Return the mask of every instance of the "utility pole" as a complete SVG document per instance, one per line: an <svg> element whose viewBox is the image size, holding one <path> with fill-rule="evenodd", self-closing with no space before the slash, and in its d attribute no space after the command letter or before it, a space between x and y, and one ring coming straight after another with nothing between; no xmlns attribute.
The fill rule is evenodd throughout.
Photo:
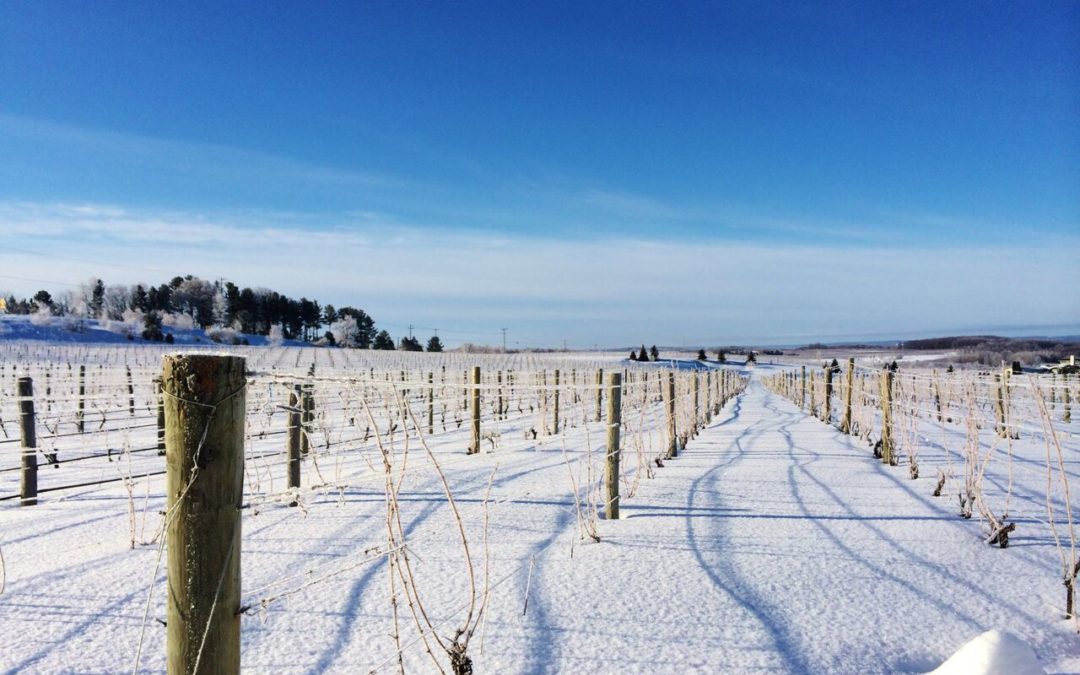
<svg viewBox="0 0 1080 675"><path fill-rule="evenodd" d="M409 333L409 339L411 340L413 336L413 330L414 326L410 323L408 327Z"/></svg>
<svg viewBox="0 0 1080 675"><path fill-rule="evenodd" d="M506 334L508 329L504 327L500 329L502 333L503 351L505 354L506 350Z"/></svg>

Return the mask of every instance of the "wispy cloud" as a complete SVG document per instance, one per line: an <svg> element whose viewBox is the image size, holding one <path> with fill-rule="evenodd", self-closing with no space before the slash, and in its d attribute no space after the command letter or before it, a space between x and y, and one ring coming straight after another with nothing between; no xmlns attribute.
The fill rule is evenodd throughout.
<svg viewBox="0 0 1080 675"><path fill-rule="evenodd" d="M310 186L319 185L334 189L353 187L401 187L407 185L407 181L377 172L322 165L254 150L214 143L147 136L133 133L75 126L52 121L0 113L0 137L5 135L47 145L59 145L91 152L105 158L121 158L125 161L163 167L171 171L229 180L247 181L253 178L298 181Z"/></svg>
<svg viewBox="0 0 1080 675"><path fill-rule="evenodd" d="M884 245L845 246L747 242L721 239L700 243L608 236L585 240L413 227L369 212L317 224L278 213L273 223L252 226L245 220L216 215L145 211L109 205L0 203L0 235L20 245L14 250L0 250L0 265L7 275L72 283L96 273L110 282L161 281L129 270L102 269L103 264L138 265L212 277L224 276L246 285L272 287L288 294L365 307L378 319L392 323L453 324L478 330L510 324L531 344L569 339L576 344L616 344L623 340L674 342L685 339L719 342L739 336L868 334L999 323L1053 324L1080 318L1080 298L1069 291L1077 281L1073 258L1066 250L1019 246L965 246L894 249ZM28 282L20 293L37 288Z"/></svg>

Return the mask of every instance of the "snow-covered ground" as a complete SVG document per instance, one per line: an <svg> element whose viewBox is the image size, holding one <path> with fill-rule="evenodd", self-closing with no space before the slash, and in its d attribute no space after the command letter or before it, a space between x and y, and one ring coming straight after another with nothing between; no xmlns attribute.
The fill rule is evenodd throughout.
<svg viewBox="0 0 1080 675"><path fill-rule="evenodd" d="M888 467L873 459L865 444L815 420L763 386L759 377L775 370L760 366L743 395L729 402L680 456L657 468L651 458L665 446L660 403L647 403L625 424L621 520L594 520L604 429L591 420L592 401L563 398L568 421L560 434L530 439L524 430L537 425L529 412L495 425L499 433L479 456L463 456L466 430L455 427L452 408L432 445L462 516L480 589L489 581L489 602L468 650L477 673L735 673L748 672L859 673L931 671L984 631L1001 631L973 647L965 664L987 655L1003 664L1026 644L1047 672L1080 672L1080 637L1062 616L1064 596L1058 554L1046 528L1041 443L1018 441L1012 519L1019 524L1007 550L985 545L980 523L958 517L953 486L940 499L929 496L946 452L933 443L922 449L923 478L911 481L904 467ZM385 490L372 447L336 436L342 450L305 463L301 509L286 506L277 457L251 458L252 450L279 448L273 406L251 392L272 423L250 423L247 508L243 512L243 602L252 609L242 617L243 668L250 673L387 672L397 669L387 556ZM0 670L7 672L107 672L164 670L165 573L158 565L163 480L136 479L129 494L122 482L48 494L33 508L0 501L0 545L7 583L0 599ZM465 617L470 594L462 545L439 477L423 449L412 444L398 503L419 596L439 635L450 638ZM438 672L402 600L399 632L406 672ZM101 458L86 460L78 471L116 477L140 472ZM109 443L130 447L143 445L153 429L114 433ZM1004 484L1005 464L988 467L992 491ZM71 468L42 467L42 485ZM1069 470L1075 474L1078 446L1067 439ZM152 451L131 460L151 465L159 461ZM432 645L444 669L448 660Z"/></svg>

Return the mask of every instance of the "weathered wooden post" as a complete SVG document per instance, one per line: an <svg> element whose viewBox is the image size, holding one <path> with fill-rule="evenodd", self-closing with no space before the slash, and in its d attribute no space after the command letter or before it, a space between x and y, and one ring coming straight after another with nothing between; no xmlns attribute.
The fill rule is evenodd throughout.
<svg viewBox="0 0 1080 675"><path fill-rule="evenodd" d="M559 389L560 383L560 370L555 368L554 373L553 413L553 434L559 434L560 398L560 393Z"/></svg>
<svg viewBox="0 0 1080 675"><path fill-rule="evenodd" d="M602 421L603 387L603 368L597 370L596 379L596 421L598 422Z"/></svg>
<svg viewBox="0 0 1080 675"><path fill-rule="evenodd" d="M848 370L846 374L846 381L844 395L844 410L841 429L845 434L852 434L852 402L854 382L854 357L849 357L848 362Z"/></svg>
<svg viewBox="0 0 1080 675"><path fill-rule="evenodd" d="M85 395L85 365L80 365L79 369L78 392L77 404L76 421L77 430L80 434L84 433L85 426L84 421Z"/></svg>
<svg viewBox="0 0 1080 675"><path fill-rule="evenodd" d="M33 394L32 378L25 376L17 378L17 388L20 416L21 448L21 475L20 488L21 506L37 505L37 472L36 427Z"/></svg>
<svg viewBox="0 0 1080 675"><path fill-rule="evenodd" d="M481 374L479 365L471 368L471 381L472 385L469 394L471 394L471 441L468 449L467 454L474 454L479 453L481 445L481 432L480 421L481 417L480 398L480 388Z"/></svg>
<svg viewBox="0 0 1080 675"><path fill-rule="evenodd" d="M800 408L805 410L806 402L806 383L807 377L806 366L802 366L801 386L800 403Z"/></svg>
<svg viewBox="0 0 1080 675"><path fill-rule="evenodd" d="M245 361L242 357L195 354L166 355L163 370L166 424L167 504L166 534L167 546L167 615L166 630L167 672L171 675L203 673L237 674L240 666L240 634L241 506L243 493L245 390Z"/></svg>
<svg viewBox="0 0 1080 675"><path fill-rule="evenodd" d="M314 387L312 383L302 385L300 400L301 402L301 426L302 430L301 439L301 455L305 457L310 454L311 448L310 436L312 432L314 417L314 399L313 395Z"/></svg>
<svg viewBox="0 0 1080 675"><path fill-rule="evenodd" d="M615 372L608 375L608 394L607 417L608 424L606 445L605 482L606 488L605 517L610 520L619 519L620 440L622 374Z"/></svg>
<svg viewBox="0 0 1080 675"><path fill-rule="evenodd" d="M712 370L706 372L705 393L705 423L706 425L711 422L712 416L712 397L713 389L712 385L714 374Z"/></svg>
<svg viewBox="0 0 1080 675"><path fill-rule="evenodd" d="M831 399L833 391L833 369L831 365L827 363L825 371L824 394L824 402L822 416L821 420L827 424L831 424Z"/></svg>
<svg viewBox="0 0 1080 675"><path fill-rule="evenodd" d="M667 410L669 443L668 447L667 458L670 459L676 457L678 453L676 421L675 380L675 375L674 371L668 371L667 394Z"/></svg>
<svg viewBox="0 0 1080 675"><path fill-rule="evenodd" d="M892 430L892 390L893 372L889 369L885 369L882 374L881 381L881 399L882 421L881 444L882 462L891 465L896 465L898 461L895 455L895 451Z"/></svg>
<svg viewBox="0 0 1080 675"><path fill-rule="evenodd" d="M166 432L165 425L165 416L164 401L162 381L160 377L155 377L153 381L156 403L157 449L157 455L162 456L166 455L165 436Z"/></svg>
<svg viewBox="0 0 1080 675"><path fill-rule="evenodd" d="M1063 423L1071 423L1071 406L1072 398L1071 394L1068 374L1063 374L1063 395L1062 399L1063 409Z"/></svg>
<svg viewBox="0 0 1080 675"><path fill-rule="evenodd" d="M692 407L693 413L692 428L693 426L692 434L696 437L698 431L701 426L699 387L699 375L696 368L692 375Z"/></svg>
<svg viewBox="0 0 1080 675"><path fill-rule="evenodd" d="M809 403L808 414L812 416L816 414L816 391L815 373L811 370L809 374Z"/></svg>
<svg viewBox="0 0 1080 675"><path fill-rule="evenodd" d="M503 374L500 369L497 373L497 382L498 386L497 391L497 405L495 413L496 420L504 418L504 395L502 386L503 382Z"/></svg>
<svg viewBox="0 0 1080 675"><path fill-rule="evenodd" d="M994 379L996 386L996 399L997 435L1002 438L1006 437L1007 432L1005 415L1004 392L1004 382L1001 374L995 374Z"/></svg>
<svg viewBox="0 0 1080 675"><path fill-rule="evenodd" d="M289 409L287 419L287 455L288 477L288 488L299 488L301 479L302 435L301 425L302 421L302 411L300 407L301 400L298 395L299 385L289 395ZM290 505L296 505L295 501Z"/></svg>

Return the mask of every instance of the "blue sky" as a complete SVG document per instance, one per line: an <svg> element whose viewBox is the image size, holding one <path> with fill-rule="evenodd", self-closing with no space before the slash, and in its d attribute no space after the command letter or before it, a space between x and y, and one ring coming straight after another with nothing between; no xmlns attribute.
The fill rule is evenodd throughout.
<svg viewBox="0 0 1080 675"><path fill-rule="evenodd" d="M503 326L522 344L720 343L972 332L1080 332L1080 266L1080 3L549 3L124 3L0 1L0 235L0 290L28 293L51 282L56 290L96 273L110 283L153 281L188 272L366 308L386 326L437 326L463 340L498 340Z"/></svg>

